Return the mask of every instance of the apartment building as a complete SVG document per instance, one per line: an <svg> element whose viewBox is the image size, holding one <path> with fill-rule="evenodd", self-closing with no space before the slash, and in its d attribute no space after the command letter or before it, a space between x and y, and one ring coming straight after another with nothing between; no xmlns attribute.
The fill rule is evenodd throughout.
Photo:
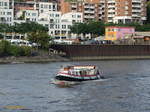
<svg viewBox="0 0 150 112"><path fill-rule="evenodd" d="M49 31L48 34L54 37L58 36L69 37L70 37L70 26L71 26L76 22L83 22L83 18L82 13L78 12L70 12L63 14L59 10L58 8L59 6L57 2L52 0L37 0L39 1L31 0L27 0L23 2L18 2L14 3L15 11L15 22L18 23L29 21L37 22L42 25L48 27Z"/></svg>
<svg viewBox="0 0 150 112"><path fill-rule="evenodd" d="M13 2L9 0L0 0L0 23L4 23L5 25L5 23L11 25L13 24L14 17L13 8Z"/></svg>
<svg viewBox="0 0 150 112"><path fill-rule="evenodd" d="M97 20L101 19L99 17L99 13L100 7L99 9L100 3L99 5L100 1L101 0L85 0L83 3L83 0L82 0L78 2L67 2L64 0L60 0L60 6L61 6L60 10L64 15L64 13L73 12L79 12L83 13L83 17L84 21L95 20L93 19Z"/></svg>
<svg viewBox="0 0 150 112"><path fill-rule="evenodd" d="M0 23L6 23L11 25L15 22L19 23L28 21L32 21L37 22L49 28L49 35L55 35L53 36L61 35L61 34L69 37L70 33L69 28L73 23L78 22L80 22L92 20L102 20L106 22L123 23L128 23L133 21L137 22L142 23L146 20L146 0L86 0L82 0L78 2L67 2L64 0L25 0L22 2L17 2L13 0L0 0Z"/></svg>
<svg viewBox="0 0 150 112"><path fill-rule="evenodd" d="M38 22L38 16L39 18L38 11L36 10L25 10L24 14L25 16L24 15L24 20L27 21Z"/></svg>
<svg viewBox="0 0 150 112"><path fill-rule="evenodd" d="M146 19L146 0L102 0L103 3L104 1L105 7L104 11L105 13L105 20L106 22L121 23L125 23L136 22L143 23Z"/></svg>
<svg viewBox="0 0 150 112"><path fill-rule="evenodd" d="M128 23L134 21L132 22L136 22L143 23L146 19L146 0L84 0L84 3L83 0L80 2L66 2L65 0L61 0L60 5L61 3L61 11L62 13L73 12L82 12L83 14L84 21L93 20L102 20L106 22L121 23Z"/></svg>

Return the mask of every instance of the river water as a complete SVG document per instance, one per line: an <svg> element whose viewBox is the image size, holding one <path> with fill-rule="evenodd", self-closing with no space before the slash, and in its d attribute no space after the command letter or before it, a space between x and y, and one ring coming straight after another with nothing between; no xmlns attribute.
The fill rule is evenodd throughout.
<svg viewBox="0 0 150 112"><path fill-rule="evenodd" d="M127 60L123 61L93 61L71 62L54 62L42 64L1 64L0 67L0 112L150 112L150 60ZM96 65L100 67L106 79L97 81L90 81L69 87L64 87L64 88L56 86L57 85L50 84L50 80L54 77L60 66L66 64L77 64ZM22 108L12 108L14 106L22 106ZM9 106L12 106L11 109Z"/></svg>

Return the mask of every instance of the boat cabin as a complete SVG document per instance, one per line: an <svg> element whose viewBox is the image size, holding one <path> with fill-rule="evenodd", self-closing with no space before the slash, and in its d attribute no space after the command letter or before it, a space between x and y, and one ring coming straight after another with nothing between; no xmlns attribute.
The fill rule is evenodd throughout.
<svg viewBox="0 0 150 112"><path fill-rule="evenodd" d="M91 80L95 80L101 78L100 74L101 75L97 67L95 66L86 66L82 65L84 66L70 66L64 67L60 70L56 76L56 79L60 80L75 81L80 81Z"/></svg>
<svg viewBox="0 0 150 112"><path fill-rule="evenodd" d="M62 70L62 71L66 71L67 72L71 75L82 76L89 75L98 74L99 73L98 69L94 66L66 66L68 67L64 67Z"/></svg>

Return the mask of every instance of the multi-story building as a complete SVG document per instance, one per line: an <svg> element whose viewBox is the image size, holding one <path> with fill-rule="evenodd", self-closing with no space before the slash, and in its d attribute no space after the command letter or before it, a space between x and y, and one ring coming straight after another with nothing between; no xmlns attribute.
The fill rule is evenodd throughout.
<svg viewBox="0 0 150 112"><path fill-rule="evenodd" d="M70 35L69 27L75 22L80 22L92 20L102 20L106 22L123 23L128 23L133 21L143 23L146 19L146 0L80 0L77 2L67 2L64 0L25 0L21 2L16 1L12 0L0 0L0 23L6 23L11 25L15 22L22 23L20 22L32 21L37 22L49 28L49 35L53 35L55 36L59 35L63 35L67 36Z"/></svg>
<svg viewBox="0 0 150 112"><path fill-rule="evenodd" d="M95 20L93 19L97 20L101 19L99 17L99 9L100 11L99 4L99 0L85 0L83 3L83 0L82 0L78 2L66 2L65 0L61 0L60 2L60 6L61 6L60 10L62 13L75 12L79 12L83 13L83 17L84 21Z"/></svg>
<svg viewBox="0 0 150 112"><path fill-rule="evenodd" d="M62 6L61 9L62 13L71 12L81 12L83 13L83 17L85 21L88 20L94 20L92 19L98 20L102 20L106 22L121 23L128 23L133 21L134 22L138 22L143 23L146 19L146 0L85 0L81 2L66 2L65 0L61 0L60 5Z"/></svg>
<svg viewBox="0 0 150 112"><path fill-rule="evenodd" d="M28 0L20 2L12 0L0 0L0 23L4 23L12 25L15 23L20 23L29 21L36 22L43 25L44 26L48 27L49 31L49 35L54 36L61 36L70 37L70 26L71 26L76 22L83 22L83 18L82 13L76 12L71 12L63 14L58 10L58 5L55 0L55 2L50 2L47 0L38 0L40 1L32 0Z"/></svg>
<svg viewBox="0 0 150 112"><path fill-rule="evenodd" d="M83 20L82 13L78 13L74 12L66 13L62 15L61 12L57 11L53 12L54 11L51 11L44 14L41 14L39 17L39 19L38 23L49 28L49 35L56 37L60 37L61 36L66 37L70 37L71 33L70 32L70 28L74 23L79 22L77 23L81 22L79 23L83 22Z"/></svg>
<svg viewBox="0 0 150 112"><path fill-rule="evenodd" d="M11 25L13 24L14 16L13 9L14 5L13 7L13 1L7 0L0 0L0 23L5 23Z"/></svg>
<svg viewBox="0 0 150 112"><path fill-rule="evenodd" d="M25 10L24 15L24 20L27 21L38 22L38 16L39 18L38 14L38 11L36 10Z"/></svg>
<svg viewBox="0 0 150 112"><path fill-rule="evenodd" d="M146 19L146 0L103 0L101 1L105 3L105 10L104 8L105 16L105 20L106 22L121 23L125 23L136 22L143 23Z"/></svg>

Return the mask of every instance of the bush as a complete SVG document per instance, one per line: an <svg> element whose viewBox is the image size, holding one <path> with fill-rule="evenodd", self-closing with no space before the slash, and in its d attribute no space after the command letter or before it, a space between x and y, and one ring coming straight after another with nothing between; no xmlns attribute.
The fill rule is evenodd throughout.
<svg viewBox="0 0 150 112"><path fill-rule="evenodd" d="M31 56L31 52L32 48L30 47L24 46L20 46L12 45L11 50L11 55L16 56Z"/></svg>
<svg viewBox="0 0 150 112"><path fill-rule="evenodd" d="M23 51L19 46L13 45L11 47L11 55L16 56L21 56L21 55Z"/></svg>
<svg viewBox="0 0 150 112"><path fill-rule="evenodd" d="M1 41L0 42L0 56L9 56L10 54L11 49L11 45L10 42L3 40Z"/></svg>
<svg viewBox="0 0 150 112"><path fill-rule="evenodd" d="M27 46L23 46L11 45L11 43L7 41L3 40L1 41L0 42L0 54L1 58L3 56L31 56L32 54L32 48Z"/></svg>
<svg viewBox="0 0 150 112"><path fill-rule="evenodd" d="M23 46L20 48L24 51L23 52L22 56L31 56L32 50L32 48L27 46Z"/></svg>

